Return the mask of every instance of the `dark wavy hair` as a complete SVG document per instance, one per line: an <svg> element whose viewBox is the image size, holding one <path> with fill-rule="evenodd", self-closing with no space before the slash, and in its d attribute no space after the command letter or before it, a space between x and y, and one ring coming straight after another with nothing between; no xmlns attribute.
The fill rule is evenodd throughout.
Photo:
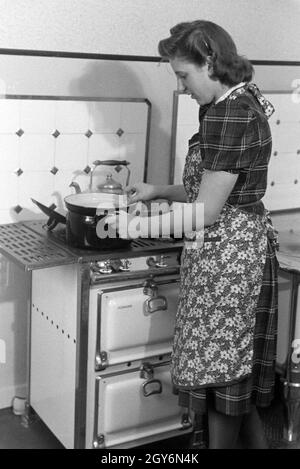
<svg viewBox="0 0 300 469"><path fill-rule="evenodd" d="M158 50L160 55L164 60L168 60L179 57L200 66L210 63L212 70L211 78L219 81L224 84L231 86L235 85L243 81L247 82L251 81L254 71L252 64L248 59L238 54L236 46L230 35L221 27L213 22L201 20L190 22L182 22L173 27L170 31L171 35L167 38L160 41L158 45Z"/></svg>

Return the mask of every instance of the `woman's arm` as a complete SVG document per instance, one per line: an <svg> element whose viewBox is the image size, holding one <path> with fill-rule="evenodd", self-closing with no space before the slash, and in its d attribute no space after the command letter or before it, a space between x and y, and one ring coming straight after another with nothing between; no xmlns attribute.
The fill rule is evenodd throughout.
<svg viewBox="0 0 300 469"><path fill-rule="evenodd" d="M187 196L183 185L157 185L155 186L156 198L168 199L167 200L174 202L186 202L187 200Z"/></svg>
<svg viewBox="0 0 300 469"><path fill-rule="evenodd" d="M183 185L155 185L147 183L136 183L125 188L125 192L127 193L129 203L135 203L139 201L147 201L157 199L166 199L173 202L186 202L187 196Z"/></svg>
<svg viewBox="0 0 300 469"><path fill-rule="evenodd" d="M203 174L197 199L194 203L181 207L165 214L139 218L139 225L142 237L149 237L156 232L156 236L167 235L166 230L169 227L170 234L201 230L205 226L212 225L217 219L222 209L235 185L238 175L223 171L211 171L205 170ZM176 195L176 191L173 192L171 188L181 186L167 186L166 191L159 193L163 197Z"/></svg>
<svg viewBox="0 0 300 469"><path fill-rule="evenodd" d="M222 209L233 189L238 178L238 174L234 174L226 171L215 171L205 170L203 174L197 199L197 202L203 203L204 207L204 224L205 226L213 224L217 219Z"/></svg>
<svg viewBox="0 0 300 469"><path fill-rule="evenodd" d="M180 237L186 232L202 230L206 226L212 225L217 219L222 209L235 185L238 175L223 171L215 171L205 170L203 174L197 199L194 203L178 205L173 211L148 217L136 216L131 216L124 212L121 217L117 215L108 216L107 223L117 228L122 236L134 238L139 237L143 237L147 238L173 235ZM173 197L177 202L180 193L182 196L183 186L168 186L162 191L158 190L155 196L164 198L169 197Z"/></svg>

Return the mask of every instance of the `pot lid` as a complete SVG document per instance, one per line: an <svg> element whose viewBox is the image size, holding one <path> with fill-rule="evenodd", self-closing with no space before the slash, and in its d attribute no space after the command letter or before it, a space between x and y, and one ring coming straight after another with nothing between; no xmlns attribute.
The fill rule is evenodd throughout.
<svg viewBox="0 0 300 469"><path fill-rule="evenodd" d="M113 178L111 173L109 173L108 175L107 173L106 181L103 183L98 185L97 188L100 192L108 193L113 194L123 194L123 189L121 184L115 180Z"/></svg>
<svg viewBox="0 0 300 469"><path fill-rule="evenodd" d="M65 202L73 205L79 207L102 209L110 210L108 209L124 208L128 206L127 197L126 195L113 194L97 192L90 193L85 193L73 194L64 198Z"/></svg>

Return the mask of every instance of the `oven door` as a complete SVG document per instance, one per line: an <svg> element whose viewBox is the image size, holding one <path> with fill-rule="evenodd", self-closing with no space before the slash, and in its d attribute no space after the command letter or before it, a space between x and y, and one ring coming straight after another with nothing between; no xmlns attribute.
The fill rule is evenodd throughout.
<svg viewBox="0 0 300 469"><path fill-rule="evenodd" d="M139 368L126 373L113 373L102 376L96 377L96 411L93 444L94 448L129 447L136 446L160 439L167 438L192 431L192 425L190 417L183 408L178 406L178 397L172 393L172 386L168 362L155 363L143 362Z"/></svg>
<svg viewBox="0 0 300 469"><path fill-rule="evenodd" d="M98 313L95 369L98 371L110 366L154 356L170 353L174 331L174 325L179 293L179 281L178 277L171 279L156 281L147 279L136 284L99 290L97 303Z"/></svg>

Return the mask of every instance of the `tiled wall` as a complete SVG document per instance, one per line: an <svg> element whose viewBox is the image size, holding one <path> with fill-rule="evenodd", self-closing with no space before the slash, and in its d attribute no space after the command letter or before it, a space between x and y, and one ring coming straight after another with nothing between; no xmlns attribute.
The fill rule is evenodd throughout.
<svg viewBox="0 0 300 469"><path fill-rule="evenodd" d="M291 93L273 93L265 95L274 105L276 111L269 121L273 138L273 144L272 155L269 166L268 175L268 185L265 197L263 199L266 206L269 210L274 210L296 208L300 208L300 104L293 100ZM173 155L174 173L174 181L177 185L181 183L182 174L187 148L188 139L197 132L198 126L198 104L185 94L176 94L174 98L178 101L177 119L175 115L174 127L177 131L174 135Z"/></svg>
<svg viewBox="0 0 300 469"><path fill-rule="evenodd" d="M270 210L294 208L300 208L300 106L296 99L293 100L293 95L289 93L273 93L265 96L273 103L276 111L270 120L273 142L272 155L268 173L268 187L264 201Z"/></svg>
<svg viewBox="0 0 300 469"><path fill-rule="evenodd" d="M142 180L145 172L145 161L148 143L148 120L150 116L150 104L146 100L52 99L22 98L0 99L0 224L45 217L30 200L34 198L47 205L55 203L60 212L64 211L63 197L74 190L68 186L73 179L80 182L83 189L88 187L89 179L89 169L95 159L113 159L130 161L131 181ZM28 310L30 299L30 275L25 273L18 267L0 255L0 348L0 408L11 406L13 396L27 396L27 338ZM95 170L95 183L104 179L106 173L112 171L111 167L104 167ZM123 183L127 172L123 170L113 176ZM5 358L2 352L5 346Z"/></svg>
<svg viewBox="0 0 300 469"><path fill-rule="evenodd" d="M90 171L95 160L104 160L111 159L130 161L131 182L143 180L145 175L145 165L148 143L148 122L150 105L148 101L142 99L130 100L85 99L65 98L35 98L22 96L6 98L0 100L0 223L8 223L42 217L40 211L31 201L31 197L47 205L55 203L61 213L65 210L63 198L74 191L69 185L74 180L78 181L82 189L87 189L90 177ZM112 172L115 179L124 184L127 172L123 169L118 173L110 167L101 167L95 169L95 184L104 181L106 174Z"/></svg>

